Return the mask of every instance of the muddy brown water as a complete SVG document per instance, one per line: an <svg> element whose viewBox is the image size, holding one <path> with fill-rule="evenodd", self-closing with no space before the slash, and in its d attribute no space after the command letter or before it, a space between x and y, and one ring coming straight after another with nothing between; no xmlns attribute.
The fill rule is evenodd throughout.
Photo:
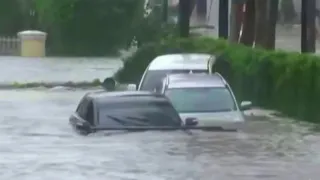
<svg viewBox="0 0 320 180"><path fill-rule="evenodd" d="M193 131L193 135L187 135L181 131L163 132L124 133L112 134L100 133L85 137L76 135L68 125L68 117L75 109L80 98L87 92L94 90L69 89L61 87L52 89L43 88L24 90L0 90L0 180L7 180L86 180L90 179L99 180L113 179L118 180L251 180L318 180L320 175L320 137L318 133L310 131L310 124L300 124L284 118L251 116L248 120L244 131L236 133L224 133ZM96 78L102 79L113 74L122 64L118 58L46 58L41 59L12 57L0 57L0 83L29 82L91 81ZM277 47L289 50L299 50L299 32L295 29L288 34L285 28L280 34L287 34L277 40ZM255 109L245 114L268 114L267 111Z"/></svg>
<svg viewBox="0 0 320 180"><path fill-rule="evenodd" d="M68 125L68 118L71 112L74 111L79 100L88 90L22 90L6 91L2 90L0 94L0 109L2 115L0 129L0 178L5 180L66 179L84 180L91 179L99 180L112 179L118 180L141 179L178 180L182 179L227 180L239 179L248 180L254 179L309 180L316 180L320 174L318 170L320 166L320 136L316 133L308 131L309 125L299 125L283 119L276 118L270 119L259 117L251 117L248 121L244 131L237 133L224 133L193 131L193 135L187 135L181 131L163 132L124 133L110 134L100 133L86 137L76 135ZM265 113L262 111L251 110L254 114Z"/></svg>

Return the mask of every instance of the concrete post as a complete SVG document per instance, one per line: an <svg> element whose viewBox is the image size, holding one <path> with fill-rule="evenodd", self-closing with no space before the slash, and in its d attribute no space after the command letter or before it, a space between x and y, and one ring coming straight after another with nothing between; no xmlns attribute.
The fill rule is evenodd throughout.
<svg viewBox="0 0 320 180"><path fill-rule="evenodd" d="M23 57L44 57L45 55L46 48L45 48L47 33L39 31L31 30L26 30L28 31L23 31L18 33L18 37L19 37L21 42L20 49L20 55Z"/></svg>

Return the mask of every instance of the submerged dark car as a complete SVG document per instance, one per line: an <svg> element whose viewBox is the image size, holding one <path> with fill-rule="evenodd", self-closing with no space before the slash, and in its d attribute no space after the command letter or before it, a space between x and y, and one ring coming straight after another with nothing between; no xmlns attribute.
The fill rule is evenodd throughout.
<svg viewBox="0 0 320 180"><path fill-rule="evenodd" d="M162 127L170 127L173 129L188 125L192 126L196 123L191 120L184 125L177 112L167 98L163 95L150 92L139 91L109 92L101 91L103 92L95 92L86 94L80 102L75 112L71 116L69 120L72 127L81 135L86 135L102 130L131 130L133 131L158 129Z"/></svg>

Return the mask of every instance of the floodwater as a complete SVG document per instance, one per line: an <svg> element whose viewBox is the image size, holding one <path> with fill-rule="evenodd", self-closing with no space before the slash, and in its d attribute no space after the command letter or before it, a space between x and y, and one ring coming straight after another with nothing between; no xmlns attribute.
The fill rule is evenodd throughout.
<svg viewBox="0 0 320 180"><path fill-rule="evenodd" d="M20 83L31 82L66 82L70 81L75 82L88 81L92 81L97 78L103 81L104 78L112 76L116 72L118 68L122 67L123 62L118 59L120 58L62 58L56 57L48 58L24 58L18 57L0 56L0 84L6 84L16 82Z"/></svg>
<svg viewBox="0 0 320 180"><path fill-rule="evenodd" d="M118 180L140 179L151 180L183 180L187 179L194 180L202 179L207 180L232 180L236 179L245 180L263 179L286 180L317 180L320 174L318 170L320 166L320 135L308 132L308 126L300 126L276 118L269 120L254 118L248 122L244 132L234 133L221 133L194 131L193 135L188 135L181 131L165 132L153 132L109 134L100 133L86 137L79 136L68 126L68 117L75 109L79 100L88 90L63 90L24 90L0 91L0 107L2 115L0 129L0 179L7 180L34 180L41 179L54 180L58 179L65 180L86 180L90 179L101 180L111 179Z"/></svg>
<svg viewBox="0 0 320 180"><path fill-rule="evenodd" d="M99 133L85 137L77 135L68 124L68 117L75 109L80 99L86 92L95 90L68 89L60 88L49 89L0 90L0 165L0 180L7 180L109 180L242 180L318 180L320 175L320 135L310 130L310 124L297 124L288 119L276 117L249 117L244 132L232 133L225 133L193 131L192 136L181 131L163 132L120 133L112 134ZM96 78L102 79L113 74L123 64L116 58L107 59L97 58L48 58L38 59L10 57L0 57L0 83L31 82L91 81ZM255 109L246 114L268 114L265 110L260 111ZM288 47L282 46L289 50L293 44L297 46L293 49L298 50L298 43L287 43Z"/></svg>

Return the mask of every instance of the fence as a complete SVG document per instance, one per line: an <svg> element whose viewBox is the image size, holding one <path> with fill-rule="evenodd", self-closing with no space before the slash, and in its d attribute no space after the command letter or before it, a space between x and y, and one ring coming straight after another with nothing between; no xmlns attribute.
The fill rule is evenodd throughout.
<svg viewBox="0 0 320 180"><path fill-rule="evenodd" d="M19 54L20 46L20 41L18 37L1 37L0 35L0 56L8 55L9 56L14 56Z"/></svg>

